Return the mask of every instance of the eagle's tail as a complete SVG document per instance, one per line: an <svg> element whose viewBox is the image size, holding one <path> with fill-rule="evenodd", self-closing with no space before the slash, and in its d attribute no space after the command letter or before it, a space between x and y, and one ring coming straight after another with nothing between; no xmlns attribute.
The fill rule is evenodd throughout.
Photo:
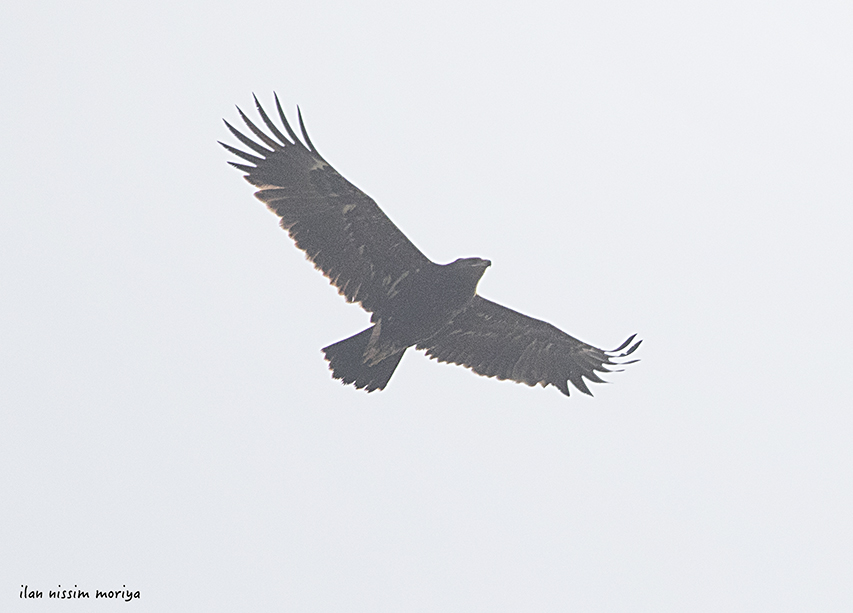
<svg viewBox="0 0 853 613"><path fill-rule="evenodd" d="M359 389L364 389L368 392L384 389L400 361L406 348L385 358L371 366L367 364L365 356L374 326L371 327L351 337L326 347L322 349L333 373L333 378L342 380L343 384L352 384Z"/></svg>

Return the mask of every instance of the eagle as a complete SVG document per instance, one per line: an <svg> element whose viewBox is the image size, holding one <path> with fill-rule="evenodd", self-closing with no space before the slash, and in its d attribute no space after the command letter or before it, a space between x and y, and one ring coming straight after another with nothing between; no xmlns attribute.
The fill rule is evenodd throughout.
<svg viewBox="0 0 853 613"><path fill-rule="evenodd" d="M586 344L548 323L520 313L478 295L477 285L491 262L478 257L460 258L446 265L432 262L407 238L372 199L336 171L312 144L297 106L301 140L286 119L277 95L273 95L284 132L273 122L253 94L256 109L268 132L259 128L237 107L240 116L257 141L225 122L229 131L247 150L219 142L224 148L247 163L231 162L258 191L254 195L280 218L280 225L348 302L359 303L370 315L371 327L322 349L334 378L368 392L385 389L407 348L414 347L437 361L462 365L483 376L546 387L552 385L568 397L570 381L581 392L592 395L585 381L605 383L598 373L613 372L612 366L637 362L624 360L642 343L632 335L616 349L608 351Z"/></svg>

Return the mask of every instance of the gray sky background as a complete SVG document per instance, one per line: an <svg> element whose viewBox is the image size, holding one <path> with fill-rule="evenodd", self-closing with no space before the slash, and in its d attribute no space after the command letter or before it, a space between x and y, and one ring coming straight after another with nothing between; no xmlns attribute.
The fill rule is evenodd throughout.
<svg viewBox="0 0 853 613"><path fill-rule="evenodd" d="M853 322L853 211L853 5L848 2L595 2L566 3L6 2L0 10L0 406L0 610L14 611L573 611L850 611L853 606ZM220 120L239 121L234 103L253 115L251 92L269 106L274 89L291 115L300 103L314 144L341 173L372 196L426 254L441 263L472 254L492 259L480 293L607 349L637 331L644 340L639 363L594 389L595 398L489 380L409 351L385 392L368 395L332 381L319 348L362 330L368 315L343 301L281 231L215 140L233 141ZM21 583L37 588L128 589L142 593L135 604L21 601Z"/></svg>

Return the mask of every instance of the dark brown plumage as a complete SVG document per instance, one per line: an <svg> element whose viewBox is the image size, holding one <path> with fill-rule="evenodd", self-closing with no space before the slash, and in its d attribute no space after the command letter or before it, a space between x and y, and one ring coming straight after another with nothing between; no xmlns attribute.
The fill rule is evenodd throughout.
<svg viewBox="0 0 853 613"><path fill-rule="evenodd" d="M633 363L621 360L635 351L642 341L632 344L633 335L614 351L604 351L573 338L552 325L517 312L476 295L477 284L491 262L478 258L462 258L445 265L436 264L423 255L380 209L374 201L336 172L312 145L299 112L301 141L288 123L276 95L275 104L286 135L280 131L255 98L256 107L271 136L258 127L238 108L240 116L260 143L253 140L225 122L231 132L252 154L220 142L226 149L250 164L228 162L246 173L244 178L259 189L255 195L281 218L281 225L305 254L349 302L357 302L371 314L372 327L323 349L334 377L368 392L385 388L407 347L415 346L439 361L464 365L478 374L533 385L553 385L569 396L568 382L591 396L584 378L597 383L605 382L596 373L612 371L608 366Z"/></svg>

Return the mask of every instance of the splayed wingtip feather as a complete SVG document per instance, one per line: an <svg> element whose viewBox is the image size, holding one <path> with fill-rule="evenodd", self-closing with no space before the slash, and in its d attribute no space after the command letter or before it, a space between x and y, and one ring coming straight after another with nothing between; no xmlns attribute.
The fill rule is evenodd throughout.
<svg viewBox="0 0 853 613"><path fill-rule="evenodd" d="M266 157L274 153L274 150L269 150L254 141L232 126L227 120L223 120L225 124L232 134L246 146L265 157Z"/></svg>
<svg viewBox="0 0 853 613"><path fill-rule="evenodd" d="M233 154L245 160L257 165L264 160L258 157L242 151L238 149L220 141L216 141L227 150Z"/></svg>
<svg viewBox="0 0 853 613"><path fill-rule="evenodd" d="M274 97L277 110L284 127L294 144L300 144L299 140L289 123L283 110L278 97L274 91Z"/></svg>
<svg viewBox="0 0 853 613"><path fill-rule="evenodd" d="M284 135L272 121L266 113L254 93L253 94L253 98L257 109L261 117L265 124L270 130L285 146L294 144Z"/></svg>
<svg viewBox="0 0 853 613"><path fill-rule="evenodd" d="M284 144L277 142L257 127L242 111L238 106L237 108L238 112L245 123L253 133L274 151L280 151L284 146Z"/></svg>

